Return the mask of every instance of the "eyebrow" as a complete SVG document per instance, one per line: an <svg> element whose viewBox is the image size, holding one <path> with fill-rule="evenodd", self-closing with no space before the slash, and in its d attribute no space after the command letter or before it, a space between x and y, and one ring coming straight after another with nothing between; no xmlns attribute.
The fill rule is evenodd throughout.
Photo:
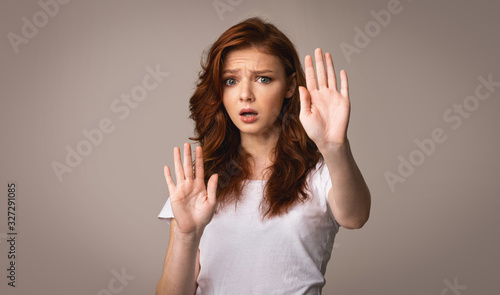
<svg viewBox="0 0 500 295"><path fill-rule="evenodd" d="M251 70L249 71L253 74L258 74L271 73L275 73L271 70L264 69L264 70L255 71ZM226 69L222 71L222 74L231 73L236 73L240 71L240 69Z"/></svg>

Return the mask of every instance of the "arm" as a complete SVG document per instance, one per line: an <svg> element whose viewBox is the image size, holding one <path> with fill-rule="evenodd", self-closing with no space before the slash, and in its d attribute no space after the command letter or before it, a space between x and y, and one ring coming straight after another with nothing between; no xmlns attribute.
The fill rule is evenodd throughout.
<svg viewBox="0 0 500 295"><path fill-rule="evenodd" d="M157 285L156 295L187 294L196 294L196 280L199 270L199 244L205 227L212 219L215 209L216 199L217 175L211 176L206 187L204 181L204 167L201 147L197 147L195 166L196 172L193 176L193 168L191 160L191 148L187 142L184 146L184 168L181 162L180 150L176 147L174 151L174 159L177 184L174 184L168 165L164 167L165 178L168 186L172 209L175 219L171 219L171 234L161 277Z"/></svg>
<svg viewBox="0 0 500 295"><path fill-rule="evenodd" d="M350 105L347 76L345 71L341 70L341 91L337 92L337 82L332 59L329 53L325 53L326 69L324 64L322 51L318 47L315 51L317 82L311 56L305 56L305 68L307 88L299 87L301 101L300 120L309 137L315 142L325 161L330 174L332 185L328 198L333 213L338 223L345 228L361 228L369 218L371 199L370 193L361 173L354 160L347 137L347 130L350 113Z"/></svg>
<svg viewBox="0 0 500 295"><path fill-rule="evenodd" d="M366 223L369 217L371 202L370 192L357 165L352 155L348 140L344 145L337 147L324 148L320 149L329 171L332 184L328 197L333 214L340 225L349 229L359 229Z"/></svg>
<svg viewBox="0 0 500 295"><path fill-rule="evenodd" d="M201 235L200 237L181 234L176 230L177 226L174 218L171 222L170 237L161 277L157 284L156 291L156 295L177 294L195 294L197 286L196 281L199 270L199 252L198 248Z"/></svg>

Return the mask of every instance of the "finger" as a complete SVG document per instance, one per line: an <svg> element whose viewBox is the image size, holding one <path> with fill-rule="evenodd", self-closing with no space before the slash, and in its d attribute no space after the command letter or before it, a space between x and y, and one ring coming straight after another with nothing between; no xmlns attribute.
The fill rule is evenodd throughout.
<svg viewBox="0 0 500 295"><path fill-rule="evenodd" d="M210 178L207 184L207 191L208 199L211 204L215 204L216 202L216 192L218 180L218 174L213 174Z"/></svg>
<svg viewBox="0 0 500 295"><path fill-rule="evenodd" d="M332 57L330 53L327 52L325 55L326 62L327 68L328 82L328 86L329 88L337 90L337 86L335 70Z"/></svg>
<svg viewBox="0 0 500 295"><path fill-rule="evenodd" d="M323 59L323 54L321 48L317 48L315 51L315 56L316 68L318 83L318 88L320 89L328 87L325 67Z"/></svg>
<svg viewBox="0 0 500 295"><path fill-rule="evenodd" d="M311 102L310 95L309 91L302 86L299 86L300 102L300 115L305 116L309 114L311 110Z"/></svg>
<svg viewBox="0 0 500 295"><path fill-rule="evenodd" d="M348 79L347 74L345 70L341 70L340 74L341 78L341 94L348 99L349 99L349 92Z"/></svg>
<svg viewBox="0 0 500 295"><path fill-rule="evenodd" d="M180 149L177 147L175 147L174 150L174 160L176 177L177 185L178 185L184 182L185 176L184 178L184 173L181 161Z"/></svg>
<svg viewBox="0 0 500 295"><path fill-rule="evenodd" d="M168 166L166 164L164 167L164 174L167 185L168 186L169 194L172 195L176 189L174 182L172 178L170 170Z"/></svg>
<svg viewBox="0 0 500 295"><path fill-rule="evenodd" d="M193 179L193 168L191 150L191 146L189 143L185 143L184 146L184 168L185 178L188 179Z"/></svg>
<svg viewBox="0 0 500 295"><path fill-rule="evenodd" d="M316 80L314 72L314 69L312 61L312 57L308 54L305 58L305 63L306 85L308 90L311 91L317 89Z"/></svg>
<svg viewBox="0 0 500 295"><path fill-rule="evenodd" d="M204 184L204 168L203 155L202 148L201 146L197 146L195 150L195 175L196 179L203 182Z"/></svg>

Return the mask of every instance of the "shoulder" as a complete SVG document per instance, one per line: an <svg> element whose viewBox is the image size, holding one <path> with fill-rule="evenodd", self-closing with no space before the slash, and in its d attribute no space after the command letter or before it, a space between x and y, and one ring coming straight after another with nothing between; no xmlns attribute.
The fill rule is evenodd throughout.
<svg viewBox="0 0 500 295"><path fill-rule="evenodd" d="M334 221L334 225L338 228L339 226L334 215L333 216L332 205L333 205L330 196L332 185L330 174L327 165L321 158L312 170L309 173L307 181L308 185L308 189L312 197L322 209L322 212L327 213L332 220Z"/></svg>
<svg viewBox="0 0 500 295"><path fill-rule="evenodd" d="M316 164L314 168L310 170L308 177L308 182L313 183L323 183L328 182L330 181L330 177L328 168L326 164L323 159L320 159Z"/></svg>
<svg viewBox="0 0 500 295"><path fill-rule="evenodd" d="M330 190L332 185L329 171L327 166L323 159L320 159L316 164L309 172L306 181L309 190L312 193L326 199L328 198L328 194Z"/></svg>

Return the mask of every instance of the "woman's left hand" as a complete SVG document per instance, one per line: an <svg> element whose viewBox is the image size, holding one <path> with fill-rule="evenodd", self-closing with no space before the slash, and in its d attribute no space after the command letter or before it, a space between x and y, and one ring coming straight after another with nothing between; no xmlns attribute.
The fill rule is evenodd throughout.
<svg viewBox="0 0 500 295"><path fill-rule="evenodd" d="M315 49L315 56L317 75L317 81L314 71L312 57L308 55L305 58L305 69L307 89L301 86L299 87L301 108L300 111L300 120L308 136L315 142L319 149L333 147L341 146L345 144L347 140L347 130L350 112L350 101L349 99L347 75L344 69L340 72L341 80L341 85L340 92L337 91L337 85L335 72L332 58L329 53L325 53L326 69L323 60L323 54L320 48Z"/></svg>

